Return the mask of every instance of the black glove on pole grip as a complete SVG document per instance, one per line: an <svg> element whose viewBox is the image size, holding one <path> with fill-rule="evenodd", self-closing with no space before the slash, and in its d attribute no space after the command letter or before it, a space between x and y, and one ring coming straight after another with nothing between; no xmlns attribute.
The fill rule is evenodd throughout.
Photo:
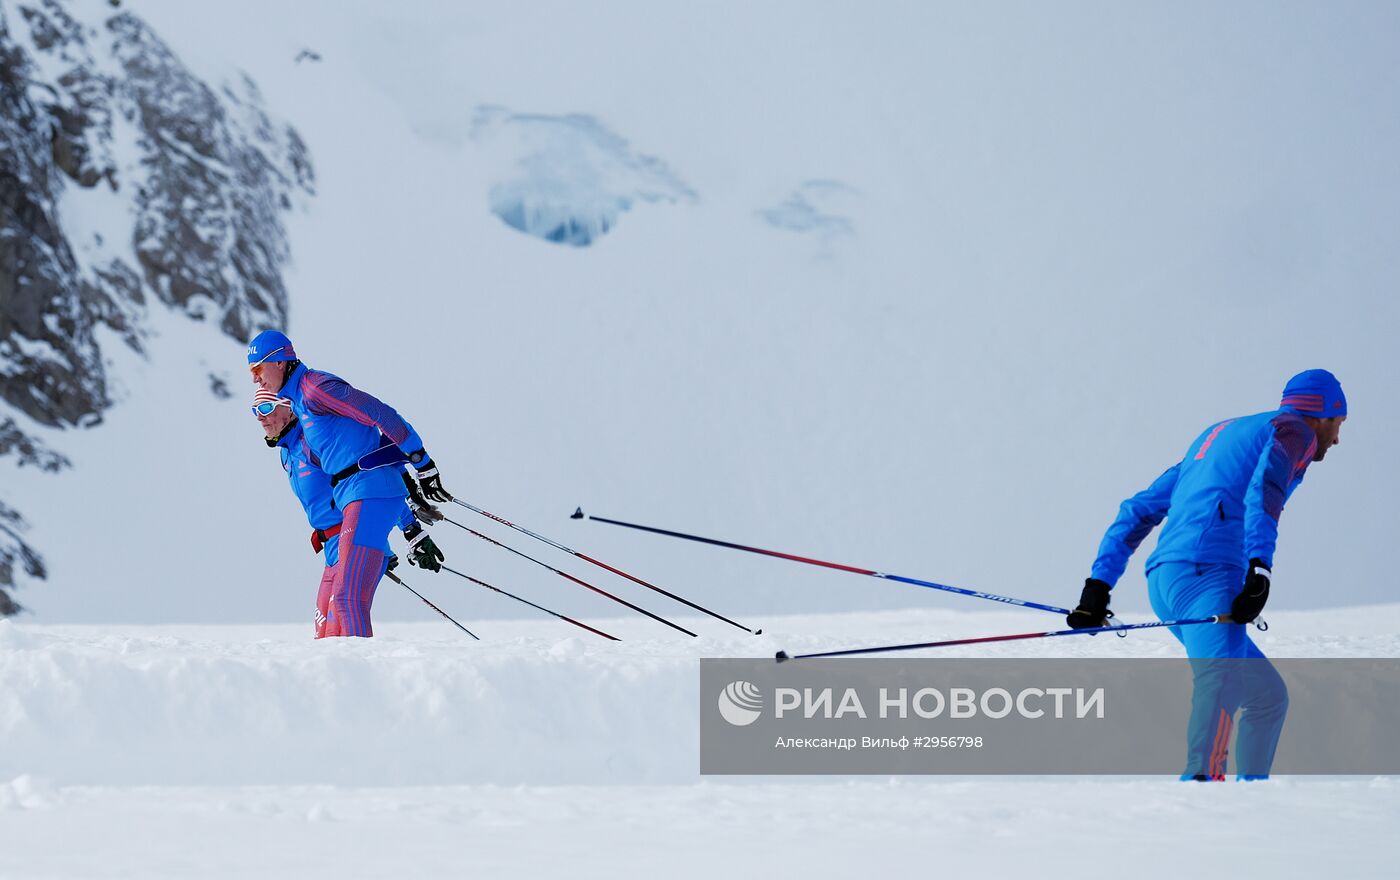
<svg viewBox="0 0 1400 880"><path fill-rule="evenodd" d="M1258 558L1252 558L1250 562L1242 590L1234 599L1231 608L1231 618L1234 623L1243 624L1251 623L1259 616L1268 600L1271 583L1271 569Z"/></svg>
<svg viewBox="0 0 1400 880"><path fill-rule="evenodd" d="M1071 628L1078 629L1096 628L1108 625L1108 618L1112 616L1108 606L1111 588L1105 581L1089 577L1085 583L1078 606L1067 615L1066 621Z"/></svg>

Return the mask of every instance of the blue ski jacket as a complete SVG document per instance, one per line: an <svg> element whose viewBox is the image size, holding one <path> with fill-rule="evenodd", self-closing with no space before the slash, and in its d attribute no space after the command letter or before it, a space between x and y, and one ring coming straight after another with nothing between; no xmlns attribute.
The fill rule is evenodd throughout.
<svg viewBox="0 0 1400 880"><path fill-rule="evenodd" d="M326 529L342 523L342 514L333 504L329 476L320 468L316 458L308 448L300 424L294 423L291 428L278 442L279 453L284 470L287 474L291 488L306 512L308 522L313 529Z"/></svg>
<svg viewBox="0 0 1400 880"><path fill-rule="evenodd" d="M1256 557L1272 568L1279 520L1287 500L1300 483L1316 451L1316 434L1297 412L1286 406L1279 410L1219 422L1206 429L1189 447L1184 458L1145 489L1125 501L1101 542L1091 575L1113 586L1123 574L1130 556L1153 529L1167 519L1156 549L1147 561L1147 571L1164 562L1224 563L1244 568Z"/></svg>
<svg viewBox="0 0 1400 880"><path fill-rule="evenodd" d="M309 525L315 530L330 529L342 523L343 517L341 510L335 505L329 475L321 468L319 458L310 450L300 423L293 423L291 428L277 443L281 462L292 490L305 511ZM393 473L398 482L399 494L405 498L399 517L399 528L406 531L417 522L406 500L406 495L399 468L391 467L382 469ZM326 565L334 565L338 560L338 534L327 539L324 546Z"/></svg>
<svg viewBox="0 0 1400 880"><path fill-rule="evenodd" d="M422 451L423 444L418 434L394 409L376 398L353 387L338 377L328 373L312 370L301 364L293 371L279 393L291 401L293 412L299 420L307 446L321 464L321 469L332 476L356 464L362 456L380 447L386 437L406 454ZM352 501L370 498L390 498L404 496L405 489L398 467L382 467L353 473L336 484L332 491L334 503L342 511Z"/></svg>

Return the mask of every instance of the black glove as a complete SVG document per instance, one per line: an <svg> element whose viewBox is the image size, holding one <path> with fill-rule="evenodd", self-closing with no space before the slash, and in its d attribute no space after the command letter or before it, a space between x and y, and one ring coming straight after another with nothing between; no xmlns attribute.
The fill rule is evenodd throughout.
<svg viewBox="0 0 1400 880"><path fill-rule="evenodd" d="M400 470L401 476L406 487L410 507L416 519L430 524L442 521L444 516L439 509L428 502L423 496L417 482L408 474L407 470Z"/></svg>
<svg viewBox="0 0 1400 880"><path fill-rule="evenodd" d="M1234 623L1245 624L1253 622L1263 610L1269 595L1271 579L1271 569L1258 558L1252 558L1250 562L1242 591L1234 598L1231 609L1231 618Z"/></svg>
<svg viewBox="0 0 1400 880"><path fill-rule="evenodd" d="M386 565L386 573L393 572L399 563L399 558L395 555L391 554L388 558Z"/></svg>
<svg viewBox="0 0 1400 880"><path fill-rule="evenodd" d="M443 488L437 467L431 458L426 458L420 463L415 463L418 477L418 485L423 495L430 501L443 502L449 502L453 500L452 496Z"/></svg>
<svg viewBox="0 0 1400 880"><path fill-rule="evenodd" d="M1108 607L1111 588L1107 582L1090 577L1085 583L1078 606L1066 616L1066 621L1070 627L1076 629L1090 629L1109 625L1108 620L1112 615Z"/></svg>
<svg viewBox="0 0 1400 880"><path fill-rule="evenodd" d="M410 564L435 572L441 571L441 563L445 560L445 556L435 544L420 524L415 524L404 532L405 537L409 542L408 557Z"/></svg>

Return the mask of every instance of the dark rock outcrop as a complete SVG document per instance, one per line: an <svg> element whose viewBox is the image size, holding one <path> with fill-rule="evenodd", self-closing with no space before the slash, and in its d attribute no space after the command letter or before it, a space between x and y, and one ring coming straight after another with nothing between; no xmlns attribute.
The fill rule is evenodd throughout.
<svg viewBox="0 0 1400 880"><path fill-rule="evenodd" d="M0 502L0 585L14 585L17 565L28 577L43 579L47 573L42 558L20 538L18 533L26 527L24 520L18 513ZM19 612L23 608L12 599L4 588L0 586L0 617L10 616Z"/></svg>
<svg viewBox="0 0 1400 880"><path fill-rule="evenodd" d="M288 303L280 271L290 255L282 217L299 196L314 192L314 174L307 151L296 131L269 118L251 79L214 87L197 78L139 17L112 7L84 7L84 20L54 0L0 0L0 408L11 406L39 425L59 429L96 425L111 402L98 330L107 327L140 353L150 297L200 320L215 320L226 334L243 341L259 326L285 326ZM88 231L80 241L63 224L74 194L102 186L129 206L129 221L118 237ZM0 504L0 588L13 585L17 569L42 578L43 560L19 539L20 514ZM36 442L9 419L0 426L0 452L37 464ZM0 591L0 616L14 604Z"/></svg>

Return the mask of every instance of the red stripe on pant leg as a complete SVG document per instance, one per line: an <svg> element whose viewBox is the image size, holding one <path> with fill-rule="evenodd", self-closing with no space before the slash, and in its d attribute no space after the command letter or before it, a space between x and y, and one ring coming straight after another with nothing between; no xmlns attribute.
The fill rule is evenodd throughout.
<svg viewBox="0 0 1400 880"><path fill-rule="evenodd" d="M356 634L363 637L371 637L373 633L367 594L372 576L372 568L377 552L369 548L358 548L360 552L360 564L358 568L359 579L351 599L356 615Z"/></svg>
<svg viewBox="0 0 1400 880"><path fill-rule="evenodd" d="M352 584L352 576L355 553L354 538L358 525L361 503L357 500L349 503L345 508L340 536L340 555L337 563L331 603L334 619L327 632L328 636L347 636L355 634L351 617L351 610L346 600L346 591Z"/></svg>
<svg viewBox="0 0 1400 880"><path fill-rule="evenodd" d="M352 546L351 550L353 561L345 573L347 580L342 589L346 613L343 635L371 637L373 633L370 609L375 587L384 562L384 554L376 549Z"/></svg>
<svg viewBox="0 0 1400 880"><path fill-rule="evenodd" d="M354 501L347 505L340 535L340 557L338 567L338 578L333 595L332 604L337 626L337 635L369 637L373 635L371 607L378 581L383 571L386 554L377 548L357 545L357 540L362 502Z"/></svg>
<svg viewBox="0 0 1400 880"><path fill-rule="evenodd" d="M1207 776L1211 777L1215 776L1219 759L1220 739L1221 727L1223 723L1223 712L1217 716L1217 723L1215 731L1211 741L1211 748L1208 763L1206 770Z"/></svg>
<svg viewBox="0 0 1400 880"><path fill-rule="evenodd" d="M374 550L371 553L371 564L367 573L366 588L364 592L364 612L366 621L367 635L373 636L373 628L371 611L378 584L384 570L387 557L382 551Z"/></svg>
<svg viewBox="0 0 1400 880"><path fill-rule="evenodd" d="M379 561L381 557L379 551L369 548L364 548L362 576L355 597L358 607L360 626L360 634L366 637L372 637L373 631L370 609L373 595L374 579L378 573Z"/></svg>
<svg viewBox="0 0 1400 880"><path fill-rule="evenodd" d="M1220 714L1215 741L1213 747L1209 774L1212 779L1224 779L1227 756L1228 743L1233 724L1231 716L1222 709Z"/></svg>
<svg viewBox="0 0 1400 880"><path fill-rule="evenodd" d="M1224 738L1223 733L1226 722L1226 716L1222 709L1218 718L1216 731L1212 744L1212 748L1207 773L1212 778L1221 775L1220 764Z"/></svg>
<svg viewBox="0 0 1400 880"><path fill-rule="evenodd" d="M326 566L321 579L316 600L316 611L317 619L313 636L318 639L326 637L327 633L327 624L338 566Z"/></svg>
<svg viewBox="0 0 1400 880"><path fill-rule="evenodd" d="M371 608L378 579L384 565L384 554L377 549L357 547L358 559L355 569L357 580L352 591L348 591L347 598L352 610L355 627L354 634L365 637L372 637L373 631Z"/></svg>
<svg viewBox="0 0 1400 880"><path fill-rule="evenodd" d="M363 577L364 559L364 553L363 548L352 546L351 550L353 561L351 568L347 572L347 581L344 591L345 603L347 610L345 636L363 636L363 623L360 612L359 595Z"/></svg>
<svg viewBox="0 0 1400 880"><path fill-rule="evenodd" d="M354 632L354 624L349 596L354 584L354 567L356 563L356 553L353 544L342 543L341 549L342 559L345 563L341 578L337 585L335 606L336 614L340 621L340 636L352 636Z"/></svg>

